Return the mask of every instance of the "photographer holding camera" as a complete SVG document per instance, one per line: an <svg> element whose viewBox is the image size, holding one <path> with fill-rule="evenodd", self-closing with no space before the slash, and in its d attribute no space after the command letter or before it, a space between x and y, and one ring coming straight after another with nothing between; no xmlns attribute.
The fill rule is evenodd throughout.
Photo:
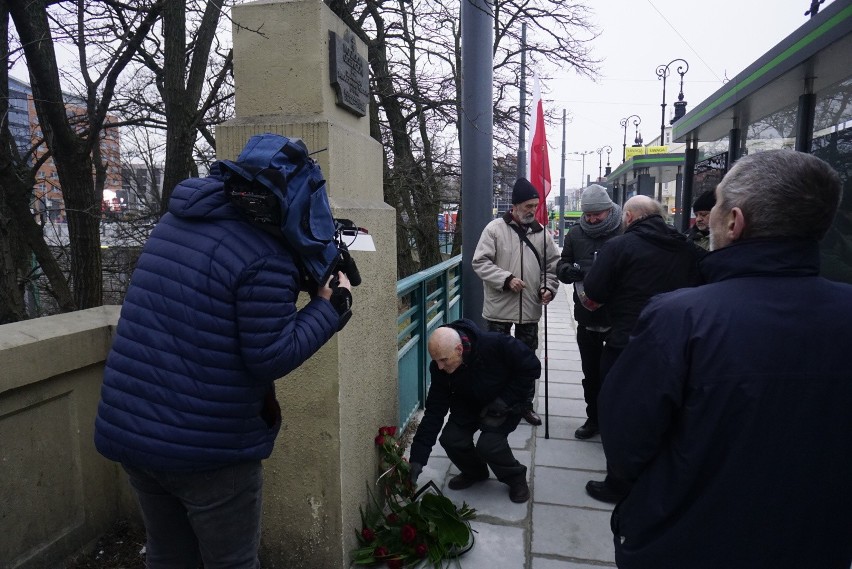
<svg viewBox="0 0 852 569"><path fill-rule="evenodd" d="M351 304L350 283L340 264L332 239L324 263L298 256L286 234L284 196L294 198L296 178L280 177L282 186L272 193L261 184L243 184L274 211L268 218L281 224L259 223L242 209L225 173L228 163L216 162L208 177L186 179L175 188L166 213L152 232L133 273L106 366L95 431L96 448L104 457L121 463L138 498L147 532L147 568L196 567L202 560L205 567L258 568L263 478L261 461L270 455L281 424L281 410L275 396L274 381L294 370L320 349L340 328ZM325 277L307 288L311 300L298 310L296 302L307 274L321 274ZM325 216L333 226L330 210L317 210L310 216Z"/></svg>

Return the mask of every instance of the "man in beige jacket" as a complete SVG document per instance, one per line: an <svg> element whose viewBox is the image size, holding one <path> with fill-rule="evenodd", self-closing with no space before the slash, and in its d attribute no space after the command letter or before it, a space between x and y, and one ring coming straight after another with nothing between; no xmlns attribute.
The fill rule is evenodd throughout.
<svg viewBox="0 0 852 569"><path fill-rule="evenodd" d="M483 231L472 258L472 269L483 281L484 291L483 316L489 330L509 334L514 324L514 335L534 351L538 348L538 325L542 312L542 306L552 301L559 285L555 270L561 254L551 236L534 218L539 202L538 192L527 179L519 178L512 189L512 208L501 217L490 222ZM541 425L541 420L532 407L533 389L522 417L531 425Z"/></svg>

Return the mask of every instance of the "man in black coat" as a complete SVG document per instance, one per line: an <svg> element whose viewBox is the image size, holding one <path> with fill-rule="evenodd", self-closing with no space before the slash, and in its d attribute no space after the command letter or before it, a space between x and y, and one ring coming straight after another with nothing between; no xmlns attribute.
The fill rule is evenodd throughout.
<svg viewBox="0 0 852 569"><path fill-rule="evenodd" d="M639 195L629 199L624 206L625 233L610 240L602 248L596 261L584 279L585 291L590 299L607 307L609 311L611 325L602 354L601 366L602 384L606 384L608 372L627 344L632 329L641 311L653 295L698 283L697 269L698 249L674 228L666 224L662 217L662 206L650 197ZM589 481L586 486L587 493L597 500L614 503L621 499L629 489L629 484L609 473L604 481ZM606 449L607 439L602 436L602 441Z"/></svg>
<svg viewBox="0 0 852 569"><path fill-rule="evenodd" d="M557 266L557 276L561 282L568 284L582 281L604 243L622 233L622 208L612 201L603 185L592 184L583 190L581 197L581 208L583 214L578 223L571 227L565 238L560 260ZM574 432L577 439L589 439L599 432L597 400L601 384L601 358L606 336L610 329L610 321L607 306L591 311L582 305L575 289L573 294L574 304L574 317L577 324L576 336L583 374L582 384L586 405L587 421Z"/></svg>
<svg viewBox="0 0 852 569"><path fill-rule="evenodd" d="M489 477L489 466L498 479L509 486L509 498L516 503L526 502L530 495L526 477L527 468L514 457L508 442L508 435L515 430L521 419L529 391L540 374L541 365L536 353L516 338L500 333L480 330L471 320L462 319L436 329L429 339L428 348L432 361L430 365L431 383L425 405L425 412L412 442L410 456L412 482L416 482L440 433L440 442L452 462L461 471L448 482L449 489L462 490ZM481 431L475 445L472 438L477 431ZM450 416L444 426L444 420L449 410Z"/></svg>
<svg viewBox="0 0 852 569"><path fill-rule="evenodd" d="M852 345L852 286L818 277L820 242L836 214L841 180L829 165L814 156L790 150L771 150L740 158L719 184L710 218L711 251L698 265L708 284L655 297L642 313L628 345L608 375L601 393L601 430L608 462L614 474L633 483L629 493L612 515L616 563L622 569L688 568L693 569L849 569L852 557L852 373L845 350Z"/></svg>

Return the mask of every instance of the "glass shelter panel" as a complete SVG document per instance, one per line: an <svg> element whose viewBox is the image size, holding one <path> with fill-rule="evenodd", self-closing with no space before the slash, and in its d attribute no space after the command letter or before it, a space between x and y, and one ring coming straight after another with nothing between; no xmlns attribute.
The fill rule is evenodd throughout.
<svg viewBox="0 0 852 569"><path fill-rule="evenodd" d="M821 244L821 273L824 277L841 282L852 283L852 77L838 84L817 93L813 138L811 153L832 165L839 174L843 183L843 194L839 210L833 224Z"/></svg>
<svg viewBox="0 0 852 569"><path fill-rule="evenodd" d="M794 102L780 110L765 116L749 124L744 133L745 141L745 154L752 154L772 149L785 148L791 149L795 147L795 142L798 108L798 102Z"/></svg>

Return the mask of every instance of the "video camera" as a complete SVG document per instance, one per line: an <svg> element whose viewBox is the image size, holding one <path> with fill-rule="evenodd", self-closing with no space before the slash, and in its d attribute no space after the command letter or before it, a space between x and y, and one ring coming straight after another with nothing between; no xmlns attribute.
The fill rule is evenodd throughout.
<svg viewBox="0 0 852 569"><path fill-rule="evenodd" d="M339 330L343 328L351 317L352 295L347 289L339 287L338 271L343 272L349 280L352 286L359 286L362 280L356 264L350 253L347 241L351 244L360 233L366 233L365 229L358 227L352 220L332 218L334 223L333 242L336 248L336 256L331 262L328 274L332 277L329 284L333 291L330 301L340 316ZM276 237L283 237L281 230L281 211L279 199L264 187L236 177L226 184L226 192L231 202L249 222L262 228ZM300 289L307 292L313 297L321 284L314 279L305 268L303 260L296 253L294 257L300 270Z"/></svg>

